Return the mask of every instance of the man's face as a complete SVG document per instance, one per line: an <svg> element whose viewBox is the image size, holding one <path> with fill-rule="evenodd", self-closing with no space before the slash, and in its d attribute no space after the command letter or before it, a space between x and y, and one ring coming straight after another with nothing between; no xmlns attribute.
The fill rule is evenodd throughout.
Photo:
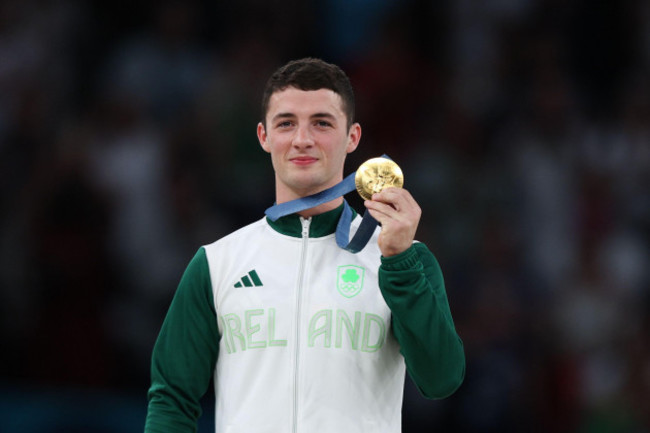
<svg viewBox="0 0 650 433"><path fill-rule="evenodd" d="M356 149L361 135L361 127L355 123L348 130L346 117L343 110L341 97L330 89L321 89L313 91L305 91L290 87L271 95L265 121L266 127L261 123L257 127L258 138L263 149L271 154L272 161L276 176L276 199L279 203L319 192L338 183L343 177L343 167L346 155Z"/></svg>

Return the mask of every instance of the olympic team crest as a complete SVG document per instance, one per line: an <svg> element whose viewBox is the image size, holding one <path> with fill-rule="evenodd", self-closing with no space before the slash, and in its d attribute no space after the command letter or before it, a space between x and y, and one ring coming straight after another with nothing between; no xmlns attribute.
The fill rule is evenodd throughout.
<svg viewBox="0 0 650 433"><path fill-rule="evenodd" d="M351 298L357 295L362 290L363 285L365 269L362 267L352 265L338 266L337 284L337 288L340 294L348 298Z"/></svg>

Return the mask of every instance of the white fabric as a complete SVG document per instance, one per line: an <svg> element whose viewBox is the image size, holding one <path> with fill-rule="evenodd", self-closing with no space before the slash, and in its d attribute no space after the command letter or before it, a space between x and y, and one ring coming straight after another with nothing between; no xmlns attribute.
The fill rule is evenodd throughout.
<svg viewBox="0 0 650 433"><path fill-rule="evenodd" d="M210 273L221 338L215 377L216 405L216 431L220 433L282 433L286 432L325 433L389 433L401 431L401 412L405 367L399 346L391 330L391 314L378 288L377 273L380 263L380 252L377 246L377 230L366 248L358 254L351 254L338 247L333 234L322 238L296 238L277 233L263 218L205 247ZM258 276L263 286L234 286L253 270ZM354 296L355 289L338 288L346 271L351 274L354 288L364 279L360 291ZM355 230L362 218L358 217L352 222ZM304 219L303 226L311 222Z"/></svg>

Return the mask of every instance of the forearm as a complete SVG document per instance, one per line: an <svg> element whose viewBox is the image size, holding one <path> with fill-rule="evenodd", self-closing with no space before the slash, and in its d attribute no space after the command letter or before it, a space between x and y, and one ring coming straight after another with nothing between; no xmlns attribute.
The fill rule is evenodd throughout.
<svg viewBox="0 0 650 433"><path fill-rule="evenodd" d="M162 389L155 390L151 389L149 395L149 402L144 433L193 433L197 431L197 420L200 413L190 416L179 416L177 409L180 402L167 393Z"/></svg>
<svg viewBox="0 0 650 433"><path fill-rule="evenodd" d="M409 373L423 394L430 398L443 398L454 392L463 381L465 369L465 359L463 345L455 329L447 299L441 270L434 256L423 244L415 244L410 248L397 256L382 259L382 264L379 271L379 284L386 302L391 309L393 331L400 344Z"/></svg>

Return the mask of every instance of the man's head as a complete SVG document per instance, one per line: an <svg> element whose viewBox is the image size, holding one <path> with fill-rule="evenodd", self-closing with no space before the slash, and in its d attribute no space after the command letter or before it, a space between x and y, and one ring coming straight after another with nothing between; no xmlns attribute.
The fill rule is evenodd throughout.
<svg viewBox="0 0 650 433"><path fill-rule="evenodd" d="M270 98L276 92L292 87L306 91L324 89L329 89L341 96L342 107L347 119L348 128L354 123L355 103L353 90L347 75L336 65L327 63L322 60L314 58L305 58L299 60L295 60L288 63L274 72L267 82L264 91L262 101L262 122L266 127L266 118L268 111Z"/></svg>
<svg viewBox="0 0 650 433"><path fill-rule="evenodd" d="M257 125L257 134L261 147L270 154L276 177L276 199L278 203L313 194L334 185L342 179L344 164L347 154L355 150L361 137L361 126L353 121L354 99L349 81L340 68L316 59L304 59L289 63L274 73L267 83L263 100L263 121Z"/></svg>

